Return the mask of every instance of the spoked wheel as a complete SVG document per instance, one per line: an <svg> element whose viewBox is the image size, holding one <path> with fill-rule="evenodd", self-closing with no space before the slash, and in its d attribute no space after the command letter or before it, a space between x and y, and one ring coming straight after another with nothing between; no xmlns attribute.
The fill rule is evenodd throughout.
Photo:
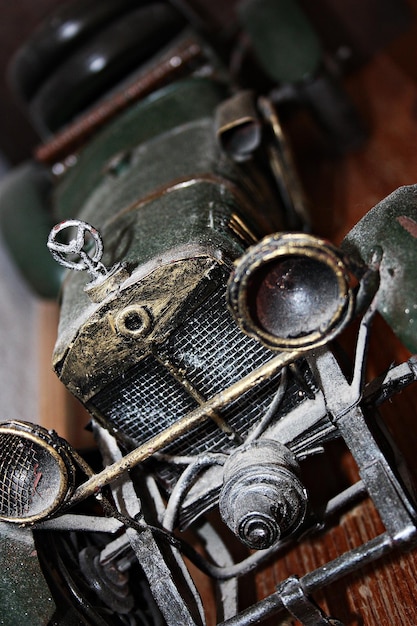
<svg viewBox="0 0 417 626"><path fill-rule="evenodd" d="M103 538L81 533L41 532L37 531L35 535L37 550L45 577L50 587L57 608L53 623L78 624L82 623L91 626L164 626L165 623L151 595L145 576L138 564L131 566L129 574L117 569L112 563L110 566L102 565L99 561Z"/></svg>
<svg viewBox="0 0 417 626"><path fill-rule="evenodd" d="M193 576L207 606L203 609L194 584L176 550L161 546L165 562L178 585L178 595L171 604L172 614L162 614L153 595L155 591L155 579L150 583L123 533L117 538L96 533L35 531L35 542L44 575L57 607L53 624L85 624L92 626L177 626L178 622L178 608L175 603L183 602L185 615L190 614L189 624L212 626L236 614L237 610L237 582L235 578L225 581L209 582L193 568ZM233 565L226 546L210 523L201 524L198 534L204 545L204 552L211 561L217 561L223 565ZM166 589L166 599L170 596L169 586L164 584L164 579L160 579L161 590ZM160 575L160 564L154 567L154 577ZM111 544L119 544L112 556ZM199 611L189 605L200 605ZM113 556L118 550L118 557Z"/></svg>

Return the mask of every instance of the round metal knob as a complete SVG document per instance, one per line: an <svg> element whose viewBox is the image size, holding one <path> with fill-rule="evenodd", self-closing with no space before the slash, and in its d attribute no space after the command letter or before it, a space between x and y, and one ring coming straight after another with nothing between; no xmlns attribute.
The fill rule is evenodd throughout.
<svg viewBox="0 0 417 626"><path fill-rule="evenodd" d="M307 493L298 476L298 464L290 450L278 442L271 440L260 440L250 445L243 447L230 457L224 467L224 481L219 500L219 509L223 520L240 540L253 549L264 549L270 547L280 539L294 533L304 519L307 505Z"/></svg>

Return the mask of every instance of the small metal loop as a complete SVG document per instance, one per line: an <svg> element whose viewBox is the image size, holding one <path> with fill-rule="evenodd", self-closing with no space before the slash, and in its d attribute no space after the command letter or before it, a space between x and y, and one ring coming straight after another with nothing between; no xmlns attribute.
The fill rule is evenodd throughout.
<svg viewBox="0 0 417 626"><path fill-rule="evenodd" d="M76 219L70 219L62 222L53 227L49 235L47 245L54 259L63 266L75 271L88 271L95 278L105 275L107 271L104 266L100 263L103 253L103 242L100 234L94 227L87 223ZM68 243L64 243L57 241L57 237L61 232L71 228L76 228L75 237L71 238ZM90 235L94 243L94 247L93 254L89 254L83 249L86 244L86 233ZM71 259L72 254L79 257L79 260Z"/></svg>
<svg viewBox="0 0 417 626"><path fill-rule="evenodd" d="M340 621L332 619L324 614L323 612L305 592L299 579L295 576L291 576L278 586L278 590L283 604L290 613L305 626L344 626Z"/></svg>

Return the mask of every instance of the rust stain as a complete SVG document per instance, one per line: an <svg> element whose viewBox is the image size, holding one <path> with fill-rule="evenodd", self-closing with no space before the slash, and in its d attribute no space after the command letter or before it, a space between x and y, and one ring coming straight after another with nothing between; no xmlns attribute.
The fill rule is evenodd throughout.
<svg viewBox="0 0 417 626"><path fill-rule="evenodd" d="M398 216L397 220L401 226L415 238L417 238L417 222L413 220L413 219L406 216Z"/></svg>

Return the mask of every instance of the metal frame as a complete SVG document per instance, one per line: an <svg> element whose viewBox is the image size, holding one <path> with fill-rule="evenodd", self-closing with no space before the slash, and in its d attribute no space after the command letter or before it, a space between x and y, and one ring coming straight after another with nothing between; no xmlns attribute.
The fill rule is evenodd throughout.
<svg viewBox="0 0 417 626"><path fill-rule="evenodd" d="M246 626L252 623L259 623L268 617L287 610L305 625L336 625L341 623L326 616L308 595L348 574L390 553L394 548L409 549L417 545L416 509L406 487L399 479L379 446L365 418L361 405L371 400L375 403L417 379L417 360L413 358L390 371L385 378L364 389L363 376L369 330L375 307L373 302L360 323L352 381L348 383L331 350L322 347L308 353L307 360L322 391L328 420L337 434L343 438L357 464L361 480L331 501L326 509L327 515L355 498L368 493L378 510L386 532L308 573L301 578L291 577L280 583L275 593L236 615L226 611L224 620L217 626ZM168 569L163 575L161 568L167 568L151 529L142 517L140 505L127 471L162 448L181 433L186 432L196 424L210 417L210 412L220 408L300 356L299 352L290 352L279 355L266 364L180 420L175 425L124 457L121 454L114 439L99 426L95 426L107 467L80 486L66 506L71 506L92 494L100 497L99 490L110 483L123 520L126 515L137 524L136 528L126 528L126 535L150 581L167 577L172 582L169 590L165 584L162 592L157 583L152 590L155 598L168 624L198 624L203 618L200 607L200 617L191 616L178 589L178 581L174 582ZM288 544L289 539L266 551L253 555L243 564L208 567L206 573L220 580L230 580L253 569L266 558ZM59 530L65 527L65 518L72 528L91 528L91 522L79 516L64 515L60 520L44 522L38 528ZM94 530L106 532L120 528L120 522L97 523ZM177 612L172 610L173 603L187 612L179 618ZM184 544L174 542L174 551L184 552ZM217 550L213 555L217 560L222 551ZM313 427L309 423L306 433Z"/></svg>

